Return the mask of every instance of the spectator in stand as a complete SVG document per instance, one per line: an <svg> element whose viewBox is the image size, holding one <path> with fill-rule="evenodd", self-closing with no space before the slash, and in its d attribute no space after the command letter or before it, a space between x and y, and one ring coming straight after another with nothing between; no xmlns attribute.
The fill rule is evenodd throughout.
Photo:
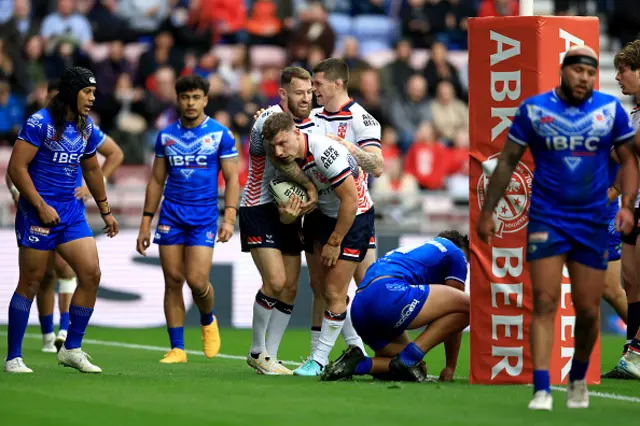
<svg viewBox="0 0 640 426"><path fill-rule="evenodd" d="M423 122L416 133L416 139L409 149L405 157L405 167L406 171L414 176L422 189L431 190L440 190L444 189L445 179L449 170L449 158L450 150L436 140L436 135L430 122Z"/></svg>
<svg viewBox="0 0 640 426"><path fill-rule="evenodd" d="M426 48L430 46L433 41L433 35L431 32L431 27L425 6L426 0L407 0L406 4L403 8L400 13L402 29L402 33L411 43L415 48Z"/></svg>
<svg viewBox="0 0 640 426"><path fill-rule="evenodd" d="M351 0L352 8L352 16L365 15L386 15L385 0Z"/></svg>
<svg viewBox="0 0 640 426"><path fill-rule="evenodd" d="M45 79L36 84L34 89L27 99L27 105L25 111L25 118L30 116L41 109L46 107L48 103L49 97L49 85Z"/></svg>
<svg viewBox="0 0 640 426"><path fill-rule="evenodd" d="M98 43L117 41L121 41L125 43L131 42L135 40L137 35L129 26L128 21L118 15L119 0L92 0L93 6L86 15L91 24L94 40Z"/></svg>
<svg viewBox="0 0 640 426"><path fill-rule="evenodd" d="M473 17L477 15L477 7L476 0L448 0L452 8L452 12L455 18L455 28L450 29L448 32L448 44L449 48L468 50L468 18Z"/></svg>
<svg viewBox="0 0 640 426"><path fill-rule="evenodd" d="M205 108L205 113L210 116L215 118L215 115L220 112L224 112L228 116L226 109L229 102L229 96L225 93L224 88L225 85L223 79L217 74L211 74L208 78L210 85L208 96L208 102ZM224 126L231 129L231 121L229 117L226 124L216 119L218 121Z"/></svg>
<svg viewBox="0 0 640 426"><path fill-rule="evenodd" d="M92 44L93 36L91 25L87 18L76 11L74 0L57 0L57 11L47 16L42 23L41 34L45 40L48 49L54 49L61 41L70 43L86 52Z"/></svg>
<svg viewBox="0 0 640 426"><path fill-rule="evenodd" d="M637 0L613 0L613 13L609 21L609 28L612 33L612 36L619 40L620 44L623 46L630 42L631 42L638 38L638 34L640 30L640 8Z"/></svg>
<svg viewBox="0 0 640 426"><path fill-rule="evenodd" d="M103 98L114 91L116 84L121 74L125 73L131 76L134 74L130 64L124 56L124 44L120 41L114 41L109 44L109 50L108 57L104 60L98 63L95 68L95 76L97 84L96 89L96 104L99 104Z"/></svg>
<svg viewBox="0 0 640 426"><path fill-rule="evenodd" d="M290 62L299 61L303 61L308 57L309 50L312 45L318 45L323 49L325 57L331 57L335 49L336 39L335 33L328 22L328 15L327 10L322 1L316 0L309 2L308 7L304 12L300 14L300 23L292 38L289 48Z"/></svg>
<svg viewBox="0 0 640 426"><path fill-rule="evenodd" d="M375 180L372 186L372 195L377 199L383 199L387 200L392 204L399 204L406 209L411 209L418 205L420 201L418 197L420 190L419 186L415 177L408 173L403 168L403 161L401 157L396 157L385 161L385 170L383 174Z"/></svg>
<svg viewBox="0 0 640 426"><path fill-rule="evenodd" d="M232 95L227 108L232 120L232 129L237 132L243 142L248 137L253 123L253 117L257 111L265 105L265 101L256 90L256 86L253 77L248 73L240 76L240 86L237 94Z"/></svg>
<svg viewBox="0 0 640 426"><path fill-rule="evenodd" d="M170 32L166 31L161 31L155 36L153 48L144 53L140 58L138 66L137 75L135 79L135 84L149 89L151 83L149 80L160 67L165 66L171 67L176 75L179 75L184 67L184 54L174 47L174 39Z"/></svg>
<svg viewBox="0 0 640 426"><path fill-rule="evenodd" d="M27 77L32 86L47 80L44 62L44 43L42 39L38 34L33 36L29 37L24 45L24 55L26 60L25 67Z"/></svg>
<svg viewBox="0 0 640 426"><path fill-rule="evenodd" d="M387 167L386 159L391 159L403 156L401 152L397 145L398 141L398 137L396 132L392 126L383 127L381 137L381 148L383 157L385 161L385 171Z"/></svg>
<svg viewBox="0 0 640 426"><path fill-rule="evenodd" d="M385 66L381 71L380 76L384 95L391 98L403 93L405 90L406 83L416 71L409 63L412 53L412 46L409 40L404 39L399 41L396 45L395 50L395 56L394 60Z"/></svg>
<svg viewBox="0 0 640 426"><path fill-rule="evenodd" d="M129 28L135 32L137 38L144 37L149 37L159 30L161 25L169 15L169 4L168 0L120 0L117 10L118 15L128 23Z"/></svg>
<svg viewBox="0 0 640 426"><path fill-rule="evenodd" d="M360 79L359 90L354 92L354 97L361 106L378 121L380 125L384 127L390 124L384 112L384 102L381 93L378 71L373 68L369 68L362 71L359 78Z"/></svg>
<svg viewBox="0 0 640 426"><path fill-rule="evenodd" d="M199 18L201 22L208 23L211 27L214 38L214 43L230 44L245 43L249 40L246 31L246 25L247 15L244 1L234 0L199 0Z"/></svg>
<svg viewBox="0 0 640 426"><path fill-rule="evenodd" d="M424 76L429 83L429 89L428 93L430 97L435 96L437 84L443 81L450 81L455 90L455 94L458 98L466 101L467 96L460 79L458 70L448 59L448 50L446 46L443 42L437 41L432 44L429 59L424 69Z"/></svg>
<svg viewBox="0 0 640 426"><path fill-rule="evenodd" d="M519 16L519 4L518 0L482 0L479 7L477 16L480 17L503 16Z"/></svg>
<svg viewBox="0 0 640 426"><path fill-rule="evenodd" d="M413 141L416 130L421 123L432 119L430 101L427 95L427 81L420 74L414 74L408 81L406 85L406 91L404 95L396 97L391 104L390 119L391 122L398 132L399 141L398 145L402 152L406 152Z"/></svg>
<svg viewBox="0 0 640 426"><path fill-rule="evenodd" d="M454 135L453 139L452 148L450 149L448 174L452 175L455 174L460 174L465 176L469 176L469 137L468 130L460 130Z"/></svg>
<svg viewBox="0 0 640 426"><path fill-rule="evenodd" d="M454 135L460 131L468 131L468 108L466 104L455 97L454 88L452 84L448 81L443 80L438 84L435 98L431 104L431 108L433 120L433 125L436 132L440 137L448 142L452 141Z"/></svg>
<svg viewBox="0 0 640 426"><path fill-rule="evenodd" d="M223 79L227 87L230 92L237 92L240 88L241 77L246 74L250 74L255 84L260 80L260 72L252 70L252 66L250 60L250 53L248 47L243 44L234 45L233 55L230 62L226 61L220 64L218 71L220 75Z"/></svg>
<svg viewBox="0 0 640 426"><path fill-rule="evenodd" d="M14 0L14 13L10 20L3 24L0 28L0 37L4 40L18 52L29 37L40 34L40 21L31 17L31 6L29 0Z"/></svg>
<svg viewBox="0 0 640 426"><path fill-rule="evenodd" d="M343 48L342 57L349 69L348 91L359 91L361 83L360 74L365 70L372 67L360 56L360 49L358 40L354 37L348 36L343 39Z"/></svg>
<svg viewBox="0 0 640 426"><path fill-rule="evenodd" d="M247 32L250 36L250 44L283 45L281 38L283 27L283 23L278 16L277 5L274 0L255 0L251 7L246 26Z"/></svg>
<svg viewBox="0 0 640 426"><path fill-rule="evenodd" d="M18 133L24 121L25 109L24 103L21 99L11 92L11 87L8 80L0 80L0 142L14 144Z"/></svg>

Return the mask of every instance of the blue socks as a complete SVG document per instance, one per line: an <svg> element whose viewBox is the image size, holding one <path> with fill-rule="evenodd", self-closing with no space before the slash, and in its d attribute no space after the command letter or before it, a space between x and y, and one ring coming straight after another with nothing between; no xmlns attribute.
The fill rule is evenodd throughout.
<svg viewBox="0 0 640 426"><path fill-rule="evenodd" d="M69 312L64 312L60 314L60 318L59 331L67 331L69 327Z"/></svg>
<svg viewBox="0 0 640 426"><path fill-rule="evenodd" d="M408 366L414 366L424 358L425 354L414 342L412 342L406 346L400 354L400 360L403 365Z"/></svg>
<svg viewBox="0 0 640 426"><path fill-rule="evenodd" d="M14 292L9 305L8 330L8 348L7 361L15 358L22 357L22 344L29 318L32 301Z"/></svg>
<svg viewBox="0 0 640 426"><path fill-rule="evenodd" d="M172 328L168 328L168 331L170 340L171 348L178 348L184 350L184 327L176 327Z"/></svg>
<svg viewBox="0 0 640 426"><path fill-rule="evenodd" d="M574 358L573 357L571 369L569 373L569 381L581 380L585 379L586 374L589 364L589 362L584 363Z"/></svg>
<svg viewBox="0 0 640 426"><path fill-rule="evenodd" d="M67 338L64 345L67 350L79 348L81 347L82 341L84 335L90 319L93 312L93 308L81 307L73 304L70 306L69 315L70 321Z"/></svg>
<svg viewBox="0 0 640 426"><path fill-rule="evenodd" d="M549 393L551 392L550 385L550 375L548 370L534 370L533 376L534 388L534 393L538 391L545 391Z"/></svg>
<svg viewBox="0 0 640 426"><path fill-rule="evenodd" d="M43 316L39 316L39 320L41 329L41 333L44 335L45 334L54 333L53 314L50 315Z"/></svg>
<svg viewBox="0 0 640 426"><path fill-rule="evenodd" d="M200 322L202 326L206 326L210 325L213 321L214 317L214 313L212 308L212 311L209 313L205 314L201 313L200 320Z"/></svg>
<svg viewBox="0 0 640 426"><path fill-rule="evenodd" d="M357 366L356 365L355 374L358 375L364 375L369 374L371 370L373 365L372 358L366 357L366 358L359 362Z"/></svg>

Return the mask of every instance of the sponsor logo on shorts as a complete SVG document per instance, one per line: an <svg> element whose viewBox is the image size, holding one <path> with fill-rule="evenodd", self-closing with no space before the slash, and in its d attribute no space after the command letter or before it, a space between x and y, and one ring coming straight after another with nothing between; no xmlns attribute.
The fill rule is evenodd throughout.
<svg viewBox="0 0 640 426"><path fill-rule="evenodd" d="M262 238L259 236L250 236L248 237L247 238L247 243L250 245L254 245L261 244L262 242Z"/></svg>
<svg viewBox="0 0 640 426"><path fill-rule="evenodd" d="M394 328L397 328L401 326L409 317L418 305L419 301L418 299L413 299L413 301L409 304L404 307L401 312L400 318L394 326Z"/></svg>
<svg viewBox="0 0 640 426"><path fill-rule="evenodd" d="M273 235L269 234L267 234L265 235L266 239L266 242L272 244L274 244Z"/></svg>
<svg viewBox="0 0 640 426"><path fill-rule="evenodd" d="M28 240L33 243L36 243L40 241L38 237L32 235L28 237Z"/></svg>
<svg viewBox="0 0 640 426"><path fill-rule="evenodd" d="M496 236L502 238L502 233L515 233L525 228L528 223L528 217L527 212L529 208L531 200L531 190L533 178L533 174L527 166L523 163L519 162L514 171L509 184L504 194L493 213L498 225ZM488 157L482 164L483 173L477 183L477 192L479 206L481 210L485 201L489 179L495 169L500 153Z"/></svg>
<svg viewBox="0 0 640 426"><path fill-rule="evenodd" d="M31 226L30 229L30 233L35 235L46 236L44 237L49 236L50 232L50 230L51 229L38 226Z"/></svg>
<svg viewBox="0 0 640 426"><path fill-rule="evenodd" d="M528 239L530 243L544 243L548 241L549 233L545 231L543 232L534 232L529 234L529 238Z"/></svg>
<svg viewBox="0 0 640 426"><path fill-rule="evenodd" d="M359 258L360 256L360 250L347 248L345 247L343 250L342 254L345 256L355 258Z"/></svg>
<svg viewBox="0 0 640 426"><path fill-rule="evenodd" d="M206 234L206 241L209 242L213 242L214 234L212 231L208 231Z"/></svg>
<svg viewBox="0 0 640 426"><path fill-rule="evenodd" d="M161 238L161 234L158 232L156 232L154 236L156 240L160 240Z"/></svg>
<svg viewBox="0 0 640 426"><path fill-rule="evenodd" d="M157 230L158 234L159 233L165 234L169 232L171 228L169 225L158 225Z"/></svg>

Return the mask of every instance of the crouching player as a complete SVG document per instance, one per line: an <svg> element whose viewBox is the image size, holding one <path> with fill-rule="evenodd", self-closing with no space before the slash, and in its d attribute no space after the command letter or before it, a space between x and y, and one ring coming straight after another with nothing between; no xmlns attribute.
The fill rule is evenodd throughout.
<svg viewBox="0 0 640 426"><path fill-rule="evenodd" d="M387 254L375 262L368 270L356 293L351 310L354 327L365 343L375 351L375 358L366 357L357 346L351 345L338 359L327 366L321 377L325 381L348 379L355 375L371 375L407 381L426 381L426 371L422 361L426 353L444 341L446 357L446 366L440 374L440 380L451 381L456 368L462 332L469 324L469 296L464 292L467 270L469 239L456 231L443 231L435 239L416 246L401 247ZM413 342L405 331L428 326Z"/></svg>

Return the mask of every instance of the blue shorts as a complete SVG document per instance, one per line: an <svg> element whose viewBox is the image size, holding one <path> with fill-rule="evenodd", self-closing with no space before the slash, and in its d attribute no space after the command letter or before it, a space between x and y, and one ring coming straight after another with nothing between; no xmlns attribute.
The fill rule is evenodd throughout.
<svg viewBox="0 0 640 426"><path fill-rule="evenodd" d="M161 210L154 238L154 243L160 245L174 245L214 247L217 231L218 212L217 205L211 206L200 206L184 205L171 202L165 199L162 204Z"/></svg>
<svg viewBox="0 0 640 426"><path fill-rule="evenodd" d="M18 245L38 250L48 251L55 250L57 246L79 239L94 236L86 220L84 205L76 200L62 202L46 201L49 205L55 209L60 219L60 223L54 227L42 227L37 210L21 196L16 214L15 229Z"/></svg>
<svg viewBox="0 0 640 426"><path fill-rule="evenodd" d="M615 218L613 218L608 225L609 237L607 249L608 257L608 262L619 260L621 259L622 243L621 234L615 230Z"/></svg>
<svg viewBox="0 0 640 426"><path fill-rule="evenodd" d="M570 222L556 219L553 224L530 220L527 231L527 261L537 260L568 253L568 259L577 262L594 269L606 270L608 262L607 255L609 240L608 224L597 224L575 221Z"/></svg>
<svg viewBox="0 0 640 426"><path fill-rule="evenodd" d="M355 329L365 343L375 351L382 349L401 335L420 312L429 295L430 289L428 285L413 286L408 284L402 279L394 277L380 278L370 284L364 283L357 292L351 305L351 317Z"/></svg>

